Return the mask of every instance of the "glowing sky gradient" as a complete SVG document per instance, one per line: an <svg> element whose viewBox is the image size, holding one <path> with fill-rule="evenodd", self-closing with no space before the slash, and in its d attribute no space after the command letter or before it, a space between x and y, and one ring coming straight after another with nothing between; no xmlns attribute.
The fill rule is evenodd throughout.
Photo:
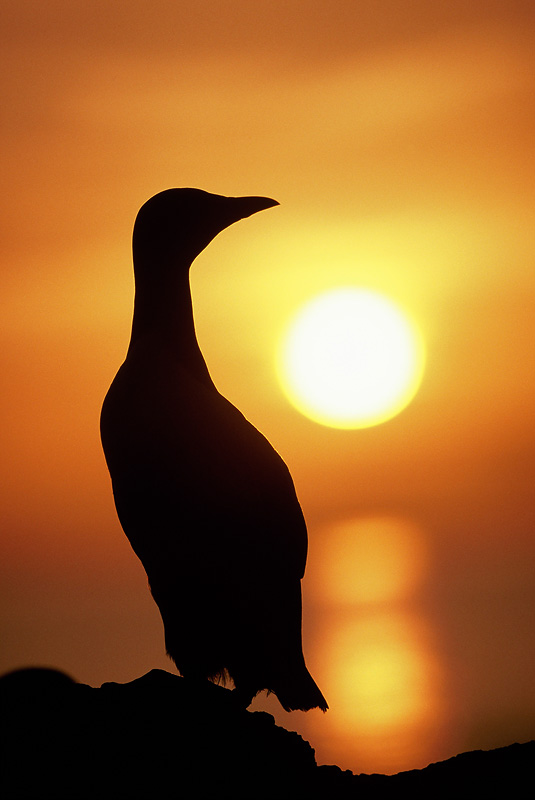
<svg viewBox="0 0 535 800"><path fill-rule="evenodd" d="M281 206L235 225L214 241L194 266L192 281L199 341L217 386L268 436L290 466L310 530L310 556L305 584L305 648L309 666L332 707L327 715L280 712L272 698L254 703L276 712L278 722L310 739L320 763L337 763L358 773L416 768L467 749L493 747L535 738L534 635L535 335L533 38L535 13L533 3L495 0L421 2L328 0L181 4L160 0L113 3L9 0L2 4L1 48L2 120L0 131L3 175L0 346L2 389L0 671L35 663L55 666L92 685L133 679L154 667L173 669L164 654L161 624L143 572L118 525L98 434L100 404L127 347L132 308L131 231L135 212L150 195L171 186L194 186L222 194L276 197ZM303 417L285 400L274 369L277 343L292 314L310 297L343 284L380 291L412 312L426 340L426 370L420 390L405 411L380 426L356 431L328 429Z"/></svg>

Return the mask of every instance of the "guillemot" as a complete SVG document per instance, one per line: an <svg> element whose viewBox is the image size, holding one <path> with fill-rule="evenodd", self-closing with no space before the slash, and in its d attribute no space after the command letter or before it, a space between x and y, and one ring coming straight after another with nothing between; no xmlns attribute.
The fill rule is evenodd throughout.
<svg viewBox="0 0 535 800"><path fill-rule="evenodd" d="M127 354L104 400L101 416L101 436L119 520L148 577L150 588L163 620L167 652L184 678L232 679L238 700L246 707L260 690L272 691L286 710L328 709L326 701L306 667L302 647L301 583L307 556L307 528L288 467L266 438L215 388L197 341L189 280L190 264L218 233L235 222L279 203L264 197L228 197L186 188L165 190L148 200L137 214L133 235L135 297L131 339Z"/></svg>

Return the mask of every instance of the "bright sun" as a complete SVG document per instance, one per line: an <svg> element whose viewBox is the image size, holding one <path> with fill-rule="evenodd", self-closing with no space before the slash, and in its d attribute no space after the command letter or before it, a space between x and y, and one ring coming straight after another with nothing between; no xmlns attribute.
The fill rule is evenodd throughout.
<svg viewBox="0 0 535 800"><path fill-rule="evenodd" d="M424 349L421 335L406 313L385 296L373 291L350 287L329 290L315 298L297 312L283 338L278 355L278 373L283 388L290 401L300 412L319 423L336 428L363 428L379 424L398 414L413 398L421 382L424 362Z"/></svg>

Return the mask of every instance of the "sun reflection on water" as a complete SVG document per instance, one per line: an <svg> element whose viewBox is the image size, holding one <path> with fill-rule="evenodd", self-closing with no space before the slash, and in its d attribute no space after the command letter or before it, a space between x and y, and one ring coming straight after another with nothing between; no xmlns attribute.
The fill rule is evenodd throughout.
<svg viewBox="0 0 535 800"><path fill-rule="evenodd" d="M314 656L317 677L331 707L324 722L324 738L318 752L322 763L336 763L353 771L390 773L427 765L443 741L447 712L444 685L444 670L439 660L432 626L418 611L418 592L425 583L429 560L425 536L419 527L408 521L391 517L372 517L342 522L329 528L314 546L315 555L308 578L327 609Z"/></svg>
<svg viewBox="0 0 535 800"><path fill-rule="evenodd" d="M319 592L328 603L345 604L378 603L404 598L417 590L425 577L428 556L424 537L420 529L411 522L387 516L342 521L330 527L322 538L314 544L316 567L314 578Z"/></svg>

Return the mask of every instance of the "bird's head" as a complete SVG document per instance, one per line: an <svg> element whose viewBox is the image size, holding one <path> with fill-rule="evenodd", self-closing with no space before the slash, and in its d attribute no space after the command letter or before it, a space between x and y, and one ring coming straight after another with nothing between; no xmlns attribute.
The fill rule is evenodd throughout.
<svg viewBox="0 0 535 800"><path fill-rule="evenodd" d="M230 197L209 193L195 188L173 188L161 192L150 198L139 210L134 226L133 237L134 262L139 266L144 265L151 267L160 264L164 266L189 266L196 257L218 233L235 222L259 211L278 205L277 201L268 198L254 196Z"/></svg>

